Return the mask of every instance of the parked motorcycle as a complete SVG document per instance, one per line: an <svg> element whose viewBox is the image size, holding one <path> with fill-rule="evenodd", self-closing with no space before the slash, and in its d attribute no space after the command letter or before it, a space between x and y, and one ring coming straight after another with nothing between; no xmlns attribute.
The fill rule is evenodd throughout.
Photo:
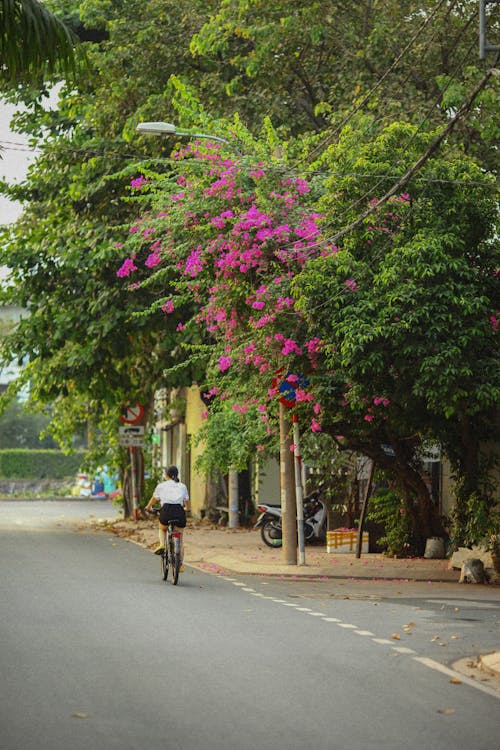
<svg viewBox="0 0 500 750"><path fill-rule="evenodd" d="M304 498L304 541L308 543L324 540L326 536L327 516L326 504L321 500L319 491L316 491ZM266 545L272 547L282 547L282 515L281 506L261 503L257 506L260 513L254 528L260 528L261 538Z"/></svg>

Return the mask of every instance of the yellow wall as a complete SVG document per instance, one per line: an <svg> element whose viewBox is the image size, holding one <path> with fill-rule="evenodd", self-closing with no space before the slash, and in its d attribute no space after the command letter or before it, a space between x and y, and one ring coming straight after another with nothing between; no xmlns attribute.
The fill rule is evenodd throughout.
<svg viewBox="0 0 500 750"><path fill-rule="evenodd" d="M203 450L202 446L194 446L191 439L196 435L203 423L202 415L206 411L206 407L200 397L200 392L198 386L194 385L185 389L186 395L186 412L185 419L188 443L191 447L190 460L190 486L191 508L193 515L199 517L205 505L206 493L206 481L205 477L197 472L195 468L196 460Z"/></svg>

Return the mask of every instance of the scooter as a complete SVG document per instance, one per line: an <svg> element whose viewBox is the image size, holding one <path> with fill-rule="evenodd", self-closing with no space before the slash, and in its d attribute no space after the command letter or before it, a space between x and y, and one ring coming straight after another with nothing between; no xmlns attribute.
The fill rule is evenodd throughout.
<svg viewBox="0 0 500 750"><path fill-rule="evenodd" d="M324 540L326 536L327 512L325 503L321 500L319 491L315 491L305 498L303 502L304 508L304 541L308 543ZM282 547L282 515L281 506L261 503L257 506L260 513L254 528L260 528L261 538L266 545L272 547Z"/></svg>

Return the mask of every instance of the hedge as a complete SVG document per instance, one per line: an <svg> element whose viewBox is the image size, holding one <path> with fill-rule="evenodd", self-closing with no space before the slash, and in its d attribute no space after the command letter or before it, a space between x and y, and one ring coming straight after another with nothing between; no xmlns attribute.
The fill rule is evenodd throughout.
<svg viewBox="0 0 500 750"><path fill-rule="evenodd" d="M85 458L85 451L76 451L70 455L65 455L61 450L37 449L1 449L0 454L0 478L5 479L66 479L72 477L77 473Z"/></svg>

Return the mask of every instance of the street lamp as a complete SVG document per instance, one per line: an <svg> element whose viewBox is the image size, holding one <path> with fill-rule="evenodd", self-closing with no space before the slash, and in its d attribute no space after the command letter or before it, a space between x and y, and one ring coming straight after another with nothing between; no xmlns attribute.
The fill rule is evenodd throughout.
<svg viewBox="0 0 500 750"><path fill-rule="evenodd" d="M239 150L228 140L217 136L201 133L191 133L179 131L174 124L163 122L140 122L136 128L136 132L143 134L158 135L187 137L192 138L199 138L217 141L228 145L240 154Z"/></svg>

